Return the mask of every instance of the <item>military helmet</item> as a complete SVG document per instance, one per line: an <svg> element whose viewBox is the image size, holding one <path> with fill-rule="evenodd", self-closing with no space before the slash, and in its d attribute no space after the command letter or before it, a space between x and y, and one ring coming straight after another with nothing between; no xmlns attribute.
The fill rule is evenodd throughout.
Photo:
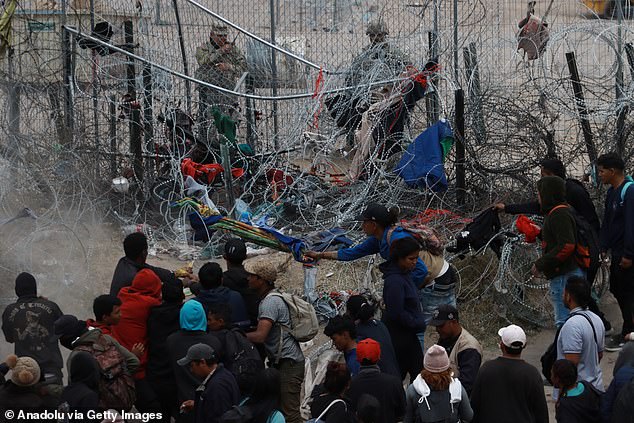
<svg viewBox="0 0 634 423"><path fill-rule="evenodd" d="M368 24L366 32L366 35L386 35L389 33L384 23L379 21L380 22L372 22Z"/></svg>
<svg viewBox="0 0 634 423"><path fill-rule="evenodd" d="M211 34L222 35L228 35L228 30L227 26L223 23L215 23L211 25L210 32Z"/></svg>

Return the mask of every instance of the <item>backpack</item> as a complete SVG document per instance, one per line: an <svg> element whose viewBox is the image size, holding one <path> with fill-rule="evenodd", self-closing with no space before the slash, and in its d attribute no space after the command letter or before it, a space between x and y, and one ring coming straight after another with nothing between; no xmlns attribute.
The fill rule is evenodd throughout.
<svg viewBox="0 0 634 423"><path fill-rule="evenodd" d="M567 208L570 210L575 222L576 231L575 236L575 243L574 258L578 265L583 269L588 269L594 266L598 266L598 263L600 255L600 247L597 235L588 222L573 209L567 205L558 205L549 211L549 215L559 208Z"/></svg>
<svg viewBox="0 0 634 423"><path fill-rule="evenodd" d="M104 335L100 335L96 343L89 345L79 345L75 347L74 351L85 351L91 354L95 358L98 363L100 368L99 393L99 406L103 409L111 409L127 411L131 410L136 400L134 379L128 371L125 358L118 350L115 344Z"/></svg>
<svg viewBox="0 0 634 423"><path fill-rule="evenodd" d="M621 200L619 205L622 207L624 206L626 193L629 187L634 184L634 179L630 175L626 176L625 181L626 181L620 193L620 196Z"/></svg>
<svg viewBox="0 0 634 423"><path fill-rule="evenodd" d="M233 407L224 413L221 417L219 421L221 423L250 423L253 419L253 415L249 408L245 405L234 405Z"/></svg>
<svg viewBox="0 0 634 423"><path fill-rule="evenodd" d="M248 392L257 373L264 368L260 355L253 345L246 337L240 329L234 328L226 332L225 361L226 367L234 376L241 392Z"/></svg>
<svg viewBox="0 0 634 423"><path fill-rule="evenodd" d="M548 382L552 384L551 378L551 374L552 368L557 358L557 343L560 332L563 325L557 329L553 343L550 345L541 357L540 360L542 368L542 374ZM573 313L567 317L566 321L572 317L576 315L580 315L584 317L589 323L592 329L595 341L598 345L598 342L596 332L593 324L590 318L586 315L582 313Z"/></svg>
<svg viewBox="0 0 634 423"><path fill-rule="evenodd" d="M296 295L275 290L268 295L273 295L282 298L286 304L289 310L291 326L286 326L280 325L281 329L285 330L299 342L306 342L311 340L316 336L319 331L319 324L316 313L313 306ZM280 339L280 349L281 347L281 337Z"/></svg>
<svg viewBox="0 0 634 423"><path fill-rule="evenodd" d="M404 230L412 235L419 243L423 249L436 256L443 256L444 250L444 246L438 233L435 229L429 226L403 220L399 222L399 226Z"/></svg>

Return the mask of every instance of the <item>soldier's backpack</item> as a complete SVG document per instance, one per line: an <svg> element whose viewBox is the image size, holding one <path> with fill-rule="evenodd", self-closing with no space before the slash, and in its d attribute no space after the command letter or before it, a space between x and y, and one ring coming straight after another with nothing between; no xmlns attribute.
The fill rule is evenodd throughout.
<svg viewBox="0 0 634 423"><path fill-rule="evenodd" d="M226 368L234 375L241 392L249 392L256 374L264 368L263 362L258 352L242 331L236 327L226 332L225 362Z"/></svg>
<svg viewBox="0 0 634 423"><path fill-rule="evenodd" d="M118 350L114 343L102 334L99 337L97 342L91 345L79 345L74 348L74 351L85 351L91 354L96 360L100 368L99 393L99 407L106 410L111 409L127 411L131 410L136 400L135 389L135 384L131 374L128 370L125 358Z"/></svg>

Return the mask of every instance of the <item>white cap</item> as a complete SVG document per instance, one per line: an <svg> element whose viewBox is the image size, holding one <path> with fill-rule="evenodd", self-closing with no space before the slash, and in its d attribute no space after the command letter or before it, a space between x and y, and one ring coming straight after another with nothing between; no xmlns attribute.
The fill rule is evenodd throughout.
<svg viewBox="0 0 634 423"><path fill-rule="evenodd" d="M516 325L513 324L506 327L499 329L498 334L501 337L502 343L508 347L513 347L512 343L520 342L522 345L522 347L526 345L526 335L523 329Z"/></svg>

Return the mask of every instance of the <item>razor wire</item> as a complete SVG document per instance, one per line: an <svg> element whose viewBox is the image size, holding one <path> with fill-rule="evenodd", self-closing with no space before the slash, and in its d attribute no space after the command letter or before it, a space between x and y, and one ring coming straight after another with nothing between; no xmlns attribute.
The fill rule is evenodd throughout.
<svg viewBox="0 0 634 423"><path fill-rule="evenodd" d="M537 60L527 61L517 50L517 22L525 16L525 6L506 0L440 2L428 0L414 4L365 0L285 0L244 2L179 0L131 3L94 1L94 10L89 9L90 2L20 2L14 16L12 44L4 59L3 81L5 102L0 125L6 136L1 149L0 194L3 215L10 216L23 207L31 207L83 240L76 255L90 257L95 241L91 228L113 221L118 226L140 225L152 238L155 247L181 257L202 257L202 250L213 255L223 240L222 234L212 234L208 243L193 242L187 219L189 210L170 208L170 203L186 194L186 181L180 167L186 153L183 130L209 143L218 135L211 120L202 116L201 87L223 91L232 103L226 108L237 121L237 141L252 146L254 155L235 152L234 162L248 165L248 176L234 180L236 198L247 204L249 214L288 232L301 233L343 225L356 237L353 217L369 200L400 207L406 217L428 208L456 209L455 150L444 165L450 188L443 194L408 186L393 172L398 156L383 157L378 146L370 151L364 178L352 180L347 176L355 149L348 130L338 127L324 101L338 93L351 93L340 103L343 110L375 103L378 86L390 90L404 79L376 61L356 75L352 64L369 44L365 31L370 22L383 22L388 28L387 42L419 71L435 54L441 67L432 85L438 100L437 116L455 122L454 90L466 90L466 203L460 210L467 216L496 201L519 201L533 196L537 160L554 152L564 161L572 175L586 175L589 162L564 55L576 51L595 143L601 152L612 150L617 130L616 116L631 100L633 91L624 44L631 40L632 22L600 19L581 3L555 3L547 16L550 35L545 51ZM229 41L245 55L246 71L230 88L197 78L196 50L208 40L211 26L228 23ZM430 94L416 103L397 142L403 149L431 123ZM468 299L495 288L486 271L459 284L461 297ZM499 282L512 283L514 260L524 252L515 245L501 263L491 259L483 269L498 269ZM201 189L221 209L232 212L221 178ZM16 271L15 257L32 255L40 238L31 235L31 240L16 243L16 255L2 267ZM512 288L506 292L512 307L539 314L521 290ZM143 177L135 173L135 154L129 150L129 139L140 130ZM474 45L479 81L466 72L465 49ZM634 153L629 139L634 123L628 114L622 129L627 141L624 155L629 164ZM113 32L108 40L93 36L92 23L109 22ZM620 67L626 81L621 99L616 97L613 80ZM333 287L351 286L343 271L326 282ZM456 229L442 219L433 222L449 239ZM132 22L132 44L128 46L124 22ZM112 185L113 179L124 177L130 185L125 189ZM64 82L64 59L72 63L69 81ZM536 14L544 13L547 1L536 6ZM603 192L591 184L596 200ZM283 179L272 182L271 173Z"/></svg>

